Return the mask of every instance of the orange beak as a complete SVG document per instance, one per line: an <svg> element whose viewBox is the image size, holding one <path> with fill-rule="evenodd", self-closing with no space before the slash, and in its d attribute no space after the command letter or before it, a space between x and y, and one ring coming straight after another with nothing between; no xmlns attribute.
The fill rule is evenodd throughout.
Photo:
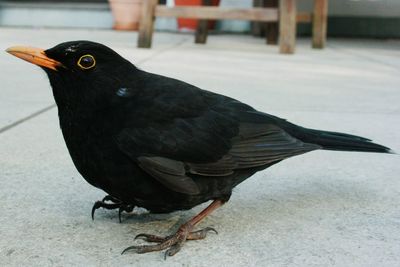
<svg viewBox="0 0 400 267"><path fill-rule="evenodd" d="M57 67L59 67L64 66L59 62L48 57L45 53L43 49L36 48L30 47L14 46L9 48L5 51L17 57L34 64L43 67L57 71Z"/></svg>

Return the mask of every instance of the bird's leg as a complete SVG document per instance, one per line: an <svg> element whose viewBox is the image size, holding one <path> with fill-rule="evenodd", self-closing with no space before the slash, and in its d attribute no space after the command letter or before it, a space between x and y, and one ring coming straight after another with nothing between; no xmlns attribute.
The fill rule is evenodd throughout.
<svg viewBox="0 0 400 267"><path fill-rule="evenodd" d="M141 238L148 242L153 242L158 244L153 245L131 246L125 249L122 253L132 250L138 253L145 253L155 251L160 251L166 249L165 257L175 255L182 247L186 240L195 240L204 239L209 231L217 232L214 228L208 227L198 231L193 231L194 227L203 219L208 215L221 206L225 203L225 201L219 200L214 200L211 204L197 215L187 222L181 225L175 234L170 235L166 237L162 237L153 235L145 234L139 234L134 239Z"/></svg>
<svg viewBox="0 0 400 267"><path fill-rule="evenodd" d="M96 201L93 206L92 209L91 216L92 214L92 220L94 220L94 214L97 209L101 208L110 209L108 210L117 209L119 210L119 221L121 224L121 214L123 211L130 212L134 209L134 205L124 203L118 199L113 197L109 195L107 195L100 201Z"/></svg>

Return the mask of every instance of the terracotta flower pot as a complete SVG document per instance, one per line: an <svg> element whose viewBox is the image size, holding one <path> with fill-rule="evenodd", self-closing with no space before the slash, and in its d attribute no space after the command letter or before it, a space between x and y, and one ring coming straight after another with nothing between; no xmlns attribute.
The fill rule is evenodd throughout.
<svg viewBox="0 0 400 267"><path fill-rule="evenodd" d="M178 28L180 29L195 30L197 27L198 20L196 19L191 19L179 18L177 19L178 23ZM178 6L198 6L202 5L202 0L175 0L175 5ZM209 21L209 28L211 29L215 28L215 21ZM212 0L212 6L218 6L220 2L220 0Z"/></svg>
<svg viewBox="0 0 400 267"><path fill-rule="evenodd" d="M108 0L109 2L114 21L113 29L118 30L124 30L131 31L138 30L139 26L139 22L141 15L142 4L142 0Z"/></svg>

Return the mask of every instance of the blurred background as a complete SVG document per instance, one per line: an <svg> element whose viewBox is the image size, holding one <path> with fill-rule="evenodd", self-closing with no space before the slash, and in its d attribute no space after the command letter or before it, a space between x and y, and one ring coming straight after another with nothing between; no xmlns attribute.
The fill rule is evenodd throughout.
<svg viewBox="0 0 400 267"><path fill-rule="evenodd" d="M56 27L78 28L111 29L116 19L111 11L110 4L114 2L120 2L119 5L132 6L139 6L142 0L55 0L2 0L0 4L0 26ZM400 37L400 0L334 0L329 2L328 36L351 37L396 38ZM218 31L239 33L250 32L251 28L250 21L233 21L225 20L217 22L215 29ZM156 30L162 30L175 31L186 27L178 24L175 19L157 18L156 23ZM258 1L246 0L220 0L213 3L219 2L219 6L232 7L249 7ZM199 4L202 0L160 0L160 4L177 5ZM313 0L301 0L297 2L299 10L312 10ZM298 35L310 35L312 27L308 24L299 24L298 29Z"/></svg>

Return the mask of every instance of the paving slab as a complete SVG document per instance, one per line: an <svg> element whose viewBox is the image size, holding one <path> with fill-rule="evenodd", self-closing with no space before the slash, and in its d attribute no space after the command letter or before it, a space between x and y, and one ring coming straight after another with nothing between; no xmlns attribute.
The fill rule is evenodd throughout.
<svg viewBox="0 0 400 267"><path fill-rule="evenodd" d="M213 226L219 231L218 235L210 234L206 240L187 243L180 253L165 262L162 252L140 255L129 253L120 256L122 249L134 244L133 237L139 233L167 234L205 207L205 203L189 211L160 215L147 214L142 209L123 216L121 225L116 211L98 210L94 222L89 215L94 201L102 198L105 194L86 183L75 169L69 156L58 125L57 110L54 108L5 131L0 134L0 262L5 266L398 266L400 261L400 178L400 156L368 153L353 153L318 151L286 160L265 171L258 173L237 187L228 203L203 221L200 226ZM308 40L300 40L296 55L284 56L277 54L277 48L263 45L264 40L238 35L223 35L211 36L206 46L192 44L192 36L158 33L154 36L162 39L153 50L136 49L125 34L91 31L91 38L106 42L133 61L141 60L140 68L181 79L210 90L229 95L265 111L309 127L341 131L367 136L400 152L400 110L399 71L385 59L397 56L398 51L386 42L374 41L367 47L354 40L333 40L327 49L320 51L310 49ZM8 86L0 92L1 124L5 125L52 103L51 92L44 74L34 67L1 54L1 81ZM31 42L42 46L53 41L41 40L55 35L58 43L64 36L56 30L36 30L7 29L0 45L5 46L23 42L20 32L31 37ZM71 31L71 37L83 37L88 31Z"/></svg>

